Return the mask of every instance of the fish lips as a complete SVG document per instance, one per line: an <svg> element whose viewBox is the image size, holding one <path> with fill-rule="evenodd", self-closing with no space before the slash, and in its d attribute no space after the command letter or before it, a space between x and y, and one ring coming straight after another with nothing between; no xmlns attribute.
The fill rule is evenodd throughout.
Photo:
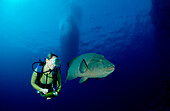
<svg viewBox="0 0 170 111"><path fill-rule="evenodd" d="M115 66L113 64L112 66L108 66L106 69L106 71L111 73L115 70Z"/></svg>

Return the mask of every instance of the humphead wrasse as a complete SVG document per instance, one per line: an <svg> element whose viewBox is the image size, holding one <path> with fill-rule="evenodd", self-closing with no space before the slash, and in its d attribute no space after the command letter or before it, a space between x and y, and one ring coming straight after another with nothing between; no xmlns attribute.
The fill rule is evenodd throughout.
<svg viewBox="0 0 170 111"><path fill-rule="evenodd" d="M105 59L103 55L98 54L94 53L88 53L81 55L71 60L68 64L69 68L67 72L67 75L66 80L70 80L74 79L78 77L81 77L80 81L79 82L79 83L83 83L84 82L89 78L102 78L107 76L112 73L115 69L115 68L114 64L113 64L106 59Z"/></svg>

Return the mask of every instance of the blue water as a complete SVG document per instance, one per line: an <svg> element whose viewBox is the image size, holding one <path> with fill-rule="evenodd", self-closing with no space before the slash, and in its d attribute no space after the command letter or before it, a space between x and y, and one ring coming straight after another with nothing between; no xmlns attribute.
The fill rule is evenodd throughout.
<svg viewBox="0 0 170 111"><path fill-rule="evenodd" d="M160 4L157 0L74 0L0 0L0 71L1 69L0 76L0 92L1 96L0 103L0 111L9 111L13 110L18 111L25 111L29 110L34 111L45 111L49 110L58 111L64 111L68 110L77 111L90 111L94 110L103 111L148 111L154 107L158 104L162 105L161 101L165 101L161 97L161 84L166 78L169 66L168 51L169 34L168 27L164 21L168 20L166 16L161 16L162 13L158 13ZM60 57L62 65L62 71L61 75L62 79L62 88L59 96L48 101L37 94L35 89L33 89L30 83L32 72L31 66L33 62L37 61L46 57L49 52L53 52ZM66 76L67 62L73 57L90 52L97 53L103 55L116 66L116 70L106 78L98 79L91 79L83 84L78 84L79 78L64 83ZM67 19L71 20L68 23ZM69 26L69 25L74 23L74 25ZM65 28L60 27L65 26Z"/></svg>

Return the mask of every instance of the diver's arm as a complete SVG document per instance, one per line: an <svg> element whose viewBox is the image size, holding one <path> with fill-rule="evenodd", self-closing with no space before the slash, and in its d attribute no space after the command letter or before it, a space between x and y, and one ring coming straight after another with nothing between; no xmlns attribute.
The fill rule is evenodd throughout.
<svg viewBox="0 0 170 111"><path fill-rule="evenodd" d="M41 87L40 87L35 83L37 78L37 73L35 72L33 72L31 79L31 84L33 87L35 89L39 91L41 91ZM38 69L34 70L37 71L37 70Z"/></svg>
<svg viewBox="0 0 170 111"><path fill-rule="evenodd" d="M57 88L56 89L57 93L59 93L61 89L61 85L62 87L61 82L61 78L60 71L58 71L57 76Z"/></svg>

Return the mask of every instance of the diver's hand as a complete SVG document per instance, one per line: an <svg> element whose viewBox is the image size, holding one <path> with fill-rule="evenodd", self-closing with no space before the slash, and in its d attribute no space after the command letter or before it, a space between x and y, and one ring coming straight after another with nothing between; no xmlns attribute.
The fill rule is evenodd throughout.
<svg viewBox="0 0 170 111"><path fill-rule="evenodd" d="M56 92L52 93L56 96L58 96L58 92Z"/></svg>
<svg viewBox="0 0 170 111"><path fill-rule="evenodd" d="M41 92L45 94L48 93L48 89L45 89L41 88L40 91Z"/></svg>

